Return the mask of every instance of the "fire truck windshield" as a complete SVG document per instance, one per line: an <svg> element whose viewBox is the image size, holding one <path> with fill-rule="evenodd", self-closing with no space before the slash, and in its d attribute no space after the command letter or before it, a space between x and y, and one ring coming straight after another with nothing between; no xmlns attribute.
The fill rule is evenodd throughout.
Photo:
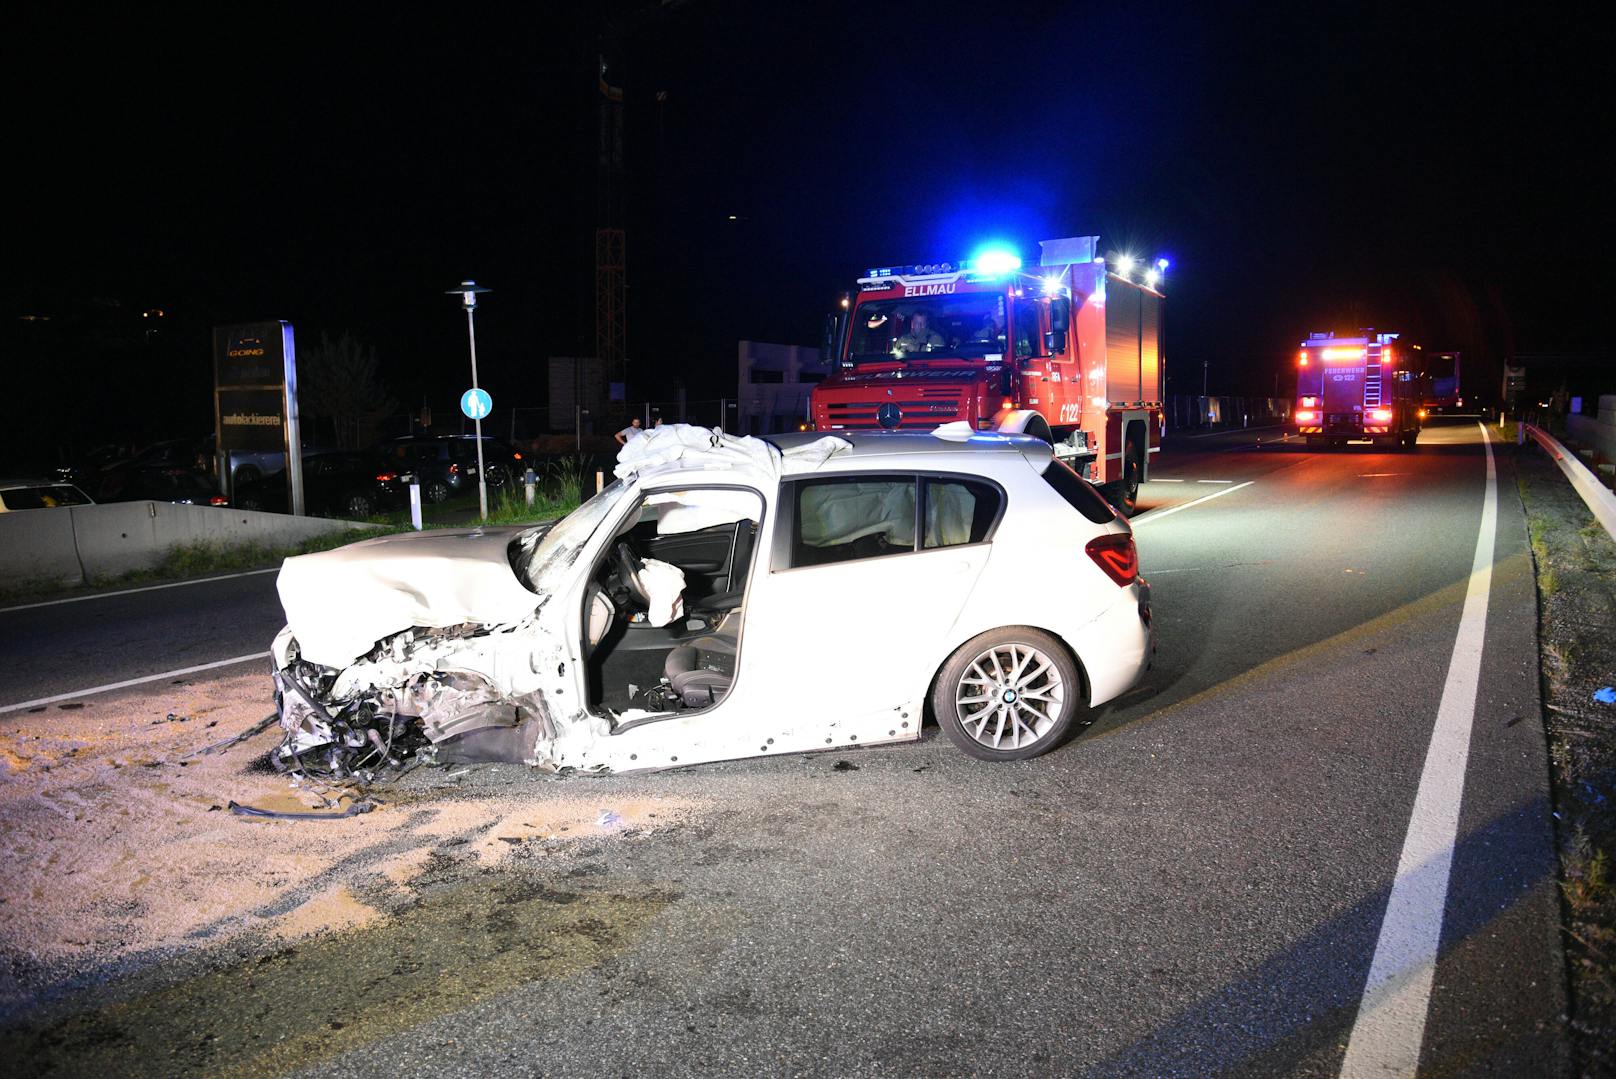
<svg viewBox="0 0 1616 1079"><path fill-rule="evenodd" d="M858 306L853 313L849 358L854 363L920 356L973 358L1006 352L1006 300L1002 293L981 292L866 302Z"/></svg>

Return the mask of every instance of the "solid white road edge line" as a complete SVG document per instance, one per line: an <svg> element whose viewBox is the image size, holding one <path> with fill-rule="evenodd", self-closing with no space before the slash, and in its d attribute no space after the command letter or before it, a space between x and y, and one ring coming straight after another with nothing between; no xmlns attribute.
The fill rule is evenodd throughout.
<svg viewBox="0 0 1616 1079"><path fill-rule="evenodd" d="M57 695L0 707L0 715L80 697L97 694L242 663L268 658L271 654L266 651L212 662Z"/></svg>
<svg viewBox="0 0 1616 1079"><path fill-rule="evenodd" d="M1409 824L1361 1003L1348 1043L1340 1075L1348 1078L1416 1074L1427 1017L1459 820L1484 643L1497 520L1496 468L1485 425L1481 426L1486 459L1486 489L1473 563L1453 652Z"/></svg>
<svg viewBox="0 0 1616 1079"><path fill-rule="evenodd" d="M1153 510L1132 521L1131 526L1136 529L1142 525L1150 523L1177 512L1188 509L1200 504L1252 485L1256 481L1247 481L1237 485L1226 487L1186 503L1160 510Z"/></svg>
<svg viewBox="0 0 1616 1079"><path fill-rule="evenodd" d="M55 605L65 604L151 591L193 585L262 574L279 572L280 566L252 571L246 571L210 577L83 595L0 608L0 614Z"/></svg>

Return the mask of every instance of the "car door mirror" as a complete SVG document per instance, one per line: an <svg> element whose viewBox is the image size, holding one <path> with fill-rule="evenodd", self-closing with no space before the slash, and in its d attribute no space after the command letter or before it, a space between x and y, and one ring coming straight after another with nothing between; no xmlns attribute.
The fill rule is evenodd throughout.
<svg viewBox="0 0 1616 1079"><path fill-rule="evenodd" d="M1045 353L1052 356L1059 356L1065 353L1067 345L1067 333L1065 329L1058 329L1047 332L1044 336Z"/></svg>

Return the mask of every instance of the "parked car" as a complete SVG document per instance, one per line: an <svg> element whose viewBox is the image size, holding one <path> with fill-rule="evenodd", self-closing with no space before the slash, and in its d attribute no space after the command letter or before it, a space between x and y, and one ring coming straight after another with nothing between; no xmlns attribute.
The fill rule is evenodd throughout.
<svg viewBox="0 0 1616 1079"><path fill-rule="evenodd" d="M389 462L374 454L350 452L333 452L308 455L303 458L303 474L305 509L310 515L363 518L408 505L407 487ZM285 476L277 476L268 480L249 484L239 482L232 504L240 508L285 512L288 508L288 490Z"/></svg>
<svg viewBox="0 0 1616 1079"><path fill-rule="evenodd" d="M1151 657L1151 610L1129 525L1039 439L973 432L961 423L934 432L738 438L680 424L651 431L624 448L615 481L556 526L431 531L387 536L285 561L277 584L289 622L272 643L275 694L284 740L271 759L285 769L338 776L378 768L424 750L439 760L520 760L554 771L622 771L917 739L927 707L960 750L986 760L1018 760L1052 750L1081 722L1083 713L1132 687Z"/></svg>
<svg viewBox="0 0 1616 1079"><path fill-rule="evenodd" d="M418 475L424 501L438 504L461 490L476 490L477 437L469 435L427 436L415 435L401 437L382 444L378 449L399 472ZM501 440L485 435L482 440L486 481L489 488L498 489L512 483L525 467L522 454Z"/></svg>
<svg viewBox="0 0 1616 1079"><path fill-rule="evenodd" d="M0 512L94 504L93 500L75 485L43 479L10 479L0 481Z"/></svg>
<svg viewBox="0 0 1616 1079"><path fill-rule="evenodd" d="M197 469L168 464L145 464L131 463L106 471L97 497L100 502L160 501L181 504L224 506L230 503L217 489L211 476Z"/></svg>

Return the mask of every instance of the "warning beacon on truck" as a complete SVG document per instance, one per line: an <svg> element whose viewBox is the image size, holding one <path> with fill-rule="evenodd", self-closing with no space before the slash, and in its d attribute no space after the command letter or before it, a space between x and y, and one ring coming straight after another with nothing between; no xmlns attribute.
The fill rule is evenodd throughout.
<svg viewBox="0 0 1616 1079"><path fill-rule="evenodd" d="M1166 258L1140 267L1130 258L1097 256L1098 236L1042 241L1039 263L1027 268L1014 252L987 249L972 259L869 269L846 300L831 337L834 372L811 393L812 423L820 431L932 428L962 419L980 430L1030 434L1053 444L1055 453L1104 490L1114 504L1131 514L1161 436L1164 369L1162 338L1164 296L1157 286L1168 265Z"/></svg>

